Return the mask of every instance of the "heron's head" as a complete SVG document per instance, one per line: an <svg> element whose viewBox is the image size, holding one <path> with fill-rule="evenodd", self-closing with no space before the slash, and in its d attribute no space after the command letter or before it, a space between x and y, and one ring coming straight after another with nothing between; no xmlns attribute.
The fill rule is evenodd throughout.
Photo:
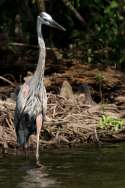
<svg viewBox="0 0 125 188"><path fill-rule="evenodd" d="M44 24L52 27L57 28L64 31L67 30L55 21L53 19L49 14L45 12L41 12L39 16L40 19L42 24Z"/></svg>

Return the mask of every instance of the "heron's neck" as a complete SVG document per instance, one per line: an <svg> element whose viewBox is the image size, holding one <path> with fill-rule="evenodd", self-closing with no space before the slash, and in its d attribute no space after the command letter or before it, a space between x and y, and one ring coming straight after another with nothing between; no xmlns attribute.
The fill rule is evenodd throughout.
<svg viewBox="0 0 125 188"><path fill-rule="evenodd" d="M37 31L38 37L39 53L38 63L36 69L36 71L35 72L32 81L33 79L33 83L34 85L38 83L39 82L43 81L44 75L45 66L45 62L46 50L44 41L42 36L41 29L41 23L40 25L37 21Z"/></svg>

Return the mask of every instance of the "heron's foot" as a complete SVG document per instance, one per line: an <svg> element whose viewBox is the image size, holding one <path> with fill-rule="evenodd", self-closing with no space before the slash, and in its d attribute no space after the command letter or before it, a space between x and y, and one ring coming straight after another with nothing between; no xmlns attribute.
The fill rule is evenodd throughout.
<svg viewBox="0 0 125 188"><path fill-rule="evenodd" d="M38 159L36 162L36 167L39 168L43 168L44 167L39 161Z"/></svg>

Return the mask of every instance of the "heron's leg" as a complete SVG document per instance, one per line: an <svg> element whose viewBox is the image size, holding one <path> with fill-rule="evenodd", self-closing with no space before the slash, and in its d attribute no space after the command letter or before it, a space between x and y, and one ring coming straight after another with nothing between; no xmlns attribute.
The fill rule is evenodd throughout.
<svg viewBox="0 0 125 188"><path fill-rule="evenodd" d="M36 131L37 141L36 154L36 163L39 164L39 138L41 129L43 125L43 119L42 114L39 114L36 118Z"/></svg>
<svg viewBox="0 0 125 188"><path fill-rule="evenodd" d="M27 160L29 157L29 143L28 142L24 145L24 149L25 157Z"/></svg>

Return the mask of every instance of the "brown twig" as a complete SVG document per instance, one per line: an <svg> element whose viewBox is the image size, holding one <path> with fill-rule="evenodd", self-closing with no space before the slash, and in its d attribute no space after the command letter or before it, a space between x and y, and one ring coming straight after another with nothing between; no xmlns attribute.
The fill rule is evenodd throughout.
<svg viewBox="0 0 125 188"><path fill-rule="evenodd" d="M80 21L84 24L85 24L85 20L75 8L70 2L71 1L66 0L62 0L65 5L66 6L71 10Z"/></svg>
<svg viewBox="0 0 125 188"><path fill-rule="evenodd" d="M16 87L16 85L11 82L11 81L6 78L5 78L2 76L0 76L0 80L1 79L6 82L10 84L11 86Z"/></svg>

